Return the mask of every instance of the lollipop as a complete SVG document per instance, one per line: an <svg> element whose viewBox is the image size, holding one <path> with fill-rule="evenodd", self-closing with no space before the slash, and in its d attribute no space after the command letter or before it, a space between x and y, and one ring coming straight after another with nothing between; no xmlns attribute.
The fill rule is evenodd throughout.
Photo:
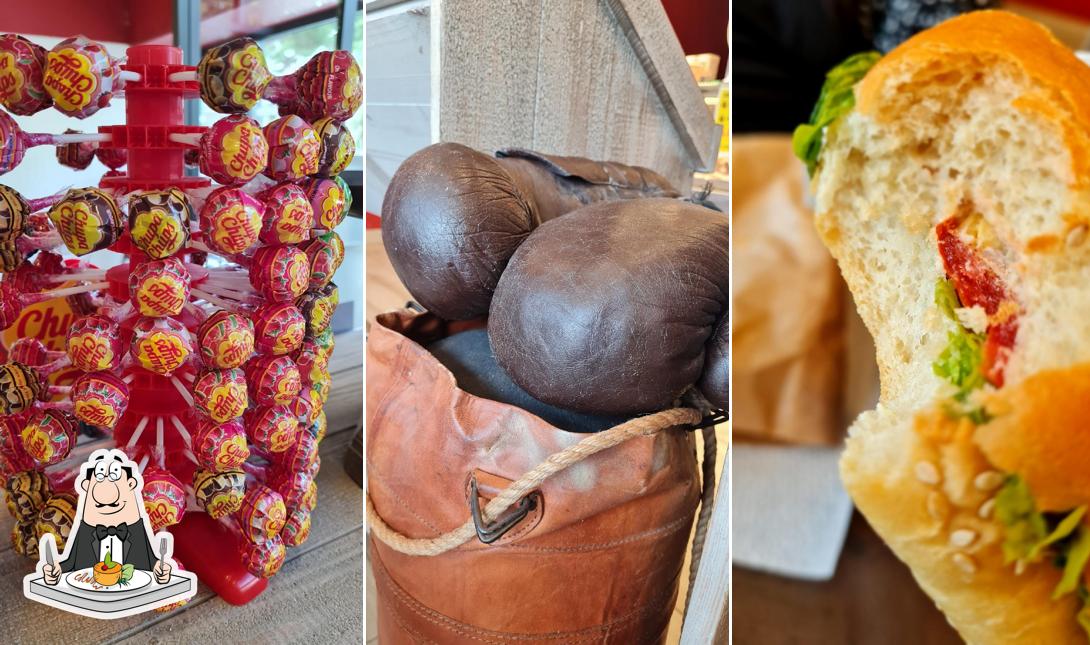
<svg viewBox="0 0 1090 645"><path fill-rule="evenodd" d="M315 422L306 428L306 433L313 437L316 442L320 443L326 434L327 430L327 419L324 410L319 408Z"/></svg>
<svg viewBox="0 0 1090 645"><path fill-rule="evenodd" d="M311 519L310 512L301 508L296 508L288 514L283 528L281 531L281 538L286 546L295 547L299 546L304 543L309 536L311 525Z"/></svg>
<svg viewBox="0 0 1090 645"><path fill-rule="evenodd" d="M318 400L324 405L328 399L331 383L330 376L327 371L323 371L313 377L310 386Z"/></svg>
<svg viewBox="0 0 1090 645"><path fill-rule="evenodd" d="M318 171L319 140L313 128L299 116L288 115L271 122L265 126L264 132L268 145L268 162L264 172L269 177L277 181L299 180Z"/></svg>
<svg viewBox="0 0 1090 645"><path fill-rule="evenodd" d="M60 41L47 55L43 83L57 110L69 116L84 119L107 105L114 94L122 89L126 80L139 78L139 75L120 71L120 62L111 58L104 46L80 36Z"/></svg>
<svg viewBox="0 0 1090 645"><path fill-rule="evenodd" d="M312 337L305 337L299 349L292 355L300 372L301 379L305 385L309 385L327 369L328 358L320 350Z"/></svg>
<svg viewBox="0 0 1090 645"><path fill-rule="evenodd" d="M200 211L200 219L204 242L214 251L226 255L231 255L243 253L256 243L263 226L263 216L265 205L239 188L223 187L210 193Z"/></svg>
<svg viewBox="0 0 1090 645"><path fill-rule="evenodd" d="M82 422L105 429L113 429L127 408L129 396L129 388L126 383L111 372L102 371L83 374L74 382L70 393L75 417Z"/></svg>
<svg viewBox="0 0 1090 645"><path fill-rule="evenodd" d="M299 396L291 406L292 411L297 417L303 425L308 426L316 421L323 404L319 397L318 393L309 387L304 387Z"/></svg>
<svg viewBox="0 0 1090 645"><path fill-rule="evenodd" d="M107 193L96 188L70 189L60 201L50 209L48 215L65 245L74 255L81 256L96 250L105 248L114 243L123 231L123 221L121 213L114 199Z"/></svg>
<svg viewBox="0 0 1090 645"><path fill-rule="evenodd" d="M76 319L68 331L66 337L66 352L73 366L85 372L96 372L116 369L120 364L122 353L121 333L117 324L108 317L96 314Z"/></svg>
<svg viewBox="0 0 1090 645"><path fill-rule="evenodd" d="M159 259L168 257L183 249L188 239L188 224L193 215L189 200L185 193L175 188L164 190L139 193L131 199L128 206L130 235L134 244L152 258Z"/></svg>
<svg viewBox="0 0 1090 645"><path fill-rule="evenodd" d="M43 387L39 374L32 368L16 361L9 361L0 365L0 414L17 414L29 409L42 393Z"/></svg>
<svg viewBox="0 0 1090 645"><path fill-rule="evenodd" d="M316 493L311 490L314 484L313 479L306 471L278 471L268 480L268 485L280 493L288 509L293 510L298 509L313 510L316 504Z"/></svg>
<svg viewBox="0 0 1090 645"><path fill-rule="evenodd" d="M40 539L47 534L53 535L58 549L63 550L75 521L77 506L77 500L75 496L67 493L56 493L43 506L38 514L35 525L36 538Z"/></svg>
<svg viewBox="0 0 1090 645"><path fill-rule="evenodd" d="M296 351L300 347L305 333L306 321L298 308L290 302L270 303L258 308L253 314L257 352L262 354L283 355Z"/></svg>
<svg viewBox="0 0 1090 645"><path fill-rule="evenodd" d="M277 537L259 543L245 542L241 552L243 562L248 572L255 576L266 578L270 578L278 572L284 563L286 552L284 541Z"/></svg>
<svg viewBox="0 0 1090 645"><path fill-rule="evenodd" d="M98 147L95 151L95 155L99 161L112 170L116 171L127 164L127 149L111 147L109 148Z"/></svg>
<svg viewBox="0 0 1090 645"><path fill-rule="evenodd" d="M321 333L328 329L333 315L339 303L339 292L336 285L331 282L320 289L306 292L295 303L300 308L305 320L307 334L313 336Z"/></svg>
<svg viewBox="0 0 1090 645"><path fill-rule="evenodd" d="M197 330L197 339L202 360L206 365L216 368L232 368L241 366L254 351L254 324L247 318L237 313L219 310L204 321Z"/></svg>
<svg viewBox="0 0 1090 645"><path fill-rule="evenodd" d="M11 538L13 548L16 553L33 559L37 559L39 542L37 536L36 519L16 523L13 527Z"/></svg>
<svg viewBox="0 0 1090 645"><path fill-rule="evenodd" d="M339 225L347 214L345 195L341 184L332 179L324 178L309 178L300 182L314 211L315 228L324 231L331 230Z"/></svg>
<svg viewBox="0 0 1090 645"><path fill-rule="evenodd" d="M241 417L248 404L246 377L240 368L218 370L205 370L192 383L192 395L196 408L219 425Z"/></svg>
<svg viewBox="0 0 1090 645"><path fill-rule="evenodd" d="M244 422L248 437L255 446L262 450L272 453L278 453L287 450L289 446L297 440L299 433L299 424L296 418L285 405L252 408L244 416Z"/></svg>
<svg viewBox="0 0 1090 645"><path fill-rule="evenodd" d="M20 435L22 427L25 422L21 415L0 417L0 484L6 483L8 478L18 472L31 469L34 465L33 461L25 452L23 448Z"/></svg>
<svg viewBox="0 0 1090 645"><path fill-rule="evenodd" d="M202 57L195 74L178 73L172 76L170 80L199 80L202 101L214 111L222 113L244 113L251 109L262 96L272 77L268 70L262 50L252 38L242 37L209 49Z"/></svg>
<svg viewBox="0 0 1090 645"><path fill-rule="evenodd" d="M286 245L260 247L254 254L249 270L249 282L256 290L272 302L293 301L305 291L311 278L309 266L312 262L308 254L295 247ZM314 244L313 239L307 248Z"/></svg>
<svg viewBox="0 0 1090 645"><path fill-rule="evenodd" d="M282 472L292 472L307 473L318 456L318 442L308 433L301 433L297 440L283 452L277 455L277 463L281 468Z"/></svg>
<svg viewBox="0 0 1090 645"><path fill-rule="evenodd" d="M310 232L314 225L314 210L304 190L292 182L283 182L273 186L259 194L266 207L266 213L263 226L261 230L260 239L267 244L296 244L310 239Z"/></svg>
<svg viewBox="0 0 1090 645"><path fill-rule="evenodd" d="M150 465L143 473L143 490L142 494L145 508L154 533L180 522L184 516L186 504L186 494L182 484L174 475L167 471Z"/></svg>
<svg viewBox="0 0 1090 645"><path fill-rule="evenodd" d="M201 468L214 473L241 468L250 454L246 439L244 426L237 419L225 423L217 424L206 421L201 423L193 438L194 451Z"/></svg>
<svg viewBox="0 0 1090 645"><path fill-rule="evenodd" d="M0 38L0 102L9 112L19 115L31 115L49 107L53 102L43 85L43 75L46 64L46 51L40 46L20 36L13 34L2 34Z"/></svg>
<svg viewBox="0 0 1090 645"><path fill-rule="evenodd" d="M20 521L33 521L37 518L38 512L52 493L51 487L48 479L43 472L36 470L29 470L17 473L6 480L5 490L7 497L7 507L12 516Z"/></svg>
<svg viewBox="0 0 1090 645"><path fill-rule="evenodd" d="M217 121L202 134L194 133L174 133L168 136L173 141L198 147L200 171L218 183L230 186L243 184L251 180L265 168L268 158L268 145L259 123L244 115L234 114Z"/></svg>
<svg viewBox="0 0 1090 645"><path fill-rule="evenodd" d="M342 50L318 52L294 74L296 101L286 106L281 103L281 113L288 112L298 114L311 122L326 116L341 122L349 119L359 108L363 100L362 74L357 62L350 52Z"/></svg>
<svg viewBox="0 0 1090 645"><path fill-rule="evenodd" d="M44 344L39 339L31 337L17 339L8 349L8 358L26 365L36 367L58 359L62 359L66 356L64 352L56 352L48 350Z"/></svg>
<svg viewBox="0 0 1090 645"><path fill-rule="evenodd" d="M309 290L321 289L330 283L334 274L343 262L345 255L345 249L343 241L335 231L331 231L314 238L303 247L309 263Z"/></svg>
<svg viewBox="0 0 1090 645"><path fill-rule="evenodd" d="M55 464L67 457L75 443L78 421L71 413L57 409L43 409L37 411L30 419L21 434L23 446L27 453L39 466L43 467Z"/></svg>
<svg viewBox="0 0 1090 645"><path fill-rule="evenodd" d="M319 139L319 152L318 169L315 174L321 177L332 177L338 175L347 168L355 154L355 141L349 130L340 122L329 117L323 117L314 121L312 125Z"/></svg>
<svg viewBox="0 0 1090 645"><path fill-rule="evenodd" d="M172 318L158 318L142 317L133 325L133 336L130 346L130 352L141 367L161 375L169 375L183 365L192 352L192 348L188 331L182 323Z"/></svg>
<svg viewBox="0 0 1090 645"><path fill-rule="evenodd" d="M75 142L57 146L56 151L56 155L58 163L64 166L79 170L86 169L91 163L95 156L96 144L88 141ZM67 129L64 134L80 134L77 130Z"/></svg>
<svg viewBox="0 0 1090 645"><path fill-rule="evenodd" d="M291 403L299 394L302 387L300 374L294 361L289 356L260 356L250 360L245 367L250 396L257 405L268 406L285 405Z"/></svg>
<svg viewBox="0 0 1090 645"><path fill-rule="evenodd" d="M179 315L190 296L190 275L184 264L178 259L172 257L164 260L154 260L140 265L130 273L129 280L130 299L140 314L152 317L175 316Z"/></svg>
<svg viewBox="0 0 1090 645"><path fill-rule="evenodd" d="M240 509L245 492L245 474L240 470L224 470L220 472L214 472L198 469L194 474L193 484L194 496L198 506L214 519L219 519L236 512Z"/></svg>
<svg viewBox="0 0 1090 645"><path fill-rule="evenodd" d="M259 543L276 538L283 527L286 519L286 509L284 501L280 494L274 490L261 484L254 484L247 491L237 515L239 522L244 534L250 542Z"/></svg>

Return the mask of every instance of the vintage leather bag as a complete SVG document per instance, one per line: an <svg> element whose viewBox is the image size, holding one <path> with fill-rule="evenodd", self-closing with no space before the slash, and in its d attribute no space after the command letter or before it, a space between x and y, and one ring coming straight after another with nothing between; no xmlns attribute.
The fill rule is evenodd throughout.
<svg viewBox="0 0 1090 645"><path fill-rule="evenodd" d="M379 642L385 645L408 643L606 643L627 645L663 642L678 593L678 580L700 492L693 434L679 427L637 438L598 453L548 479L532 494L533 508L493 544L475 539L438 556L408 556L369 535L369 562L377 584ZM367 491L376 513L391 528L410 538L434 538L461 526L470 515L470 482L476 480L483 503L549 456L589 435L562 431L518 407L476 397L458 388L452 374L424 346L457 331L485 325L483 321L446 322L430 314L403 311L380 315L367 338Z"/></svg>

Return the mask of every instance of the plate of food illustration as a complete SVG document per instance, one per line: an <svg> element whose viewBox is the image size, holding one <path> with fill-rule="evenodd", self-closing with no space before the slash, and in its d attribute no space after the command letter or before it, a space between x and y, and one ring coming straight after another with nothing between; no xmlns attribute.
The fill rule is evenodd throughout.
<svg viewBox="0 0 1090 645"><path fill-rule="evenodd" d="M70 572L64 580L72 587L86 591L105 592L121 592L130 591L144 587L151 583L152 579L148 572L136 569L130 564L123 564L112 561L110 552L107 551L105 559L92 567Z"/></svg>

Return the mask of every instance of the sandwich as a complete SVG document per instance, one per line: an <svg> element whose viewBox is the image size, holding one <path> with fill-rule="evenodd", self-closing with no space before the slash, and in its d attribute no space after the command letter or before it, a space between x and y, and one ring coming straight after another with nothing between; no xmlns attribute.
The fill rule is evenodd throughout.
<svg viewBox="0 0 1090 645"><path fill-rule="evenodd" d="M795 131L794 147L811 172L817 230L837 261L875 343L881 382L880 403L853 423L840 465L842 478L856 505L968 643L1090 643L1090 259L1090 69L1037 23L1003 11L980 11L954 18L913 37L883 57L874 52L855 55L830 72L811 120Z"/></svg>

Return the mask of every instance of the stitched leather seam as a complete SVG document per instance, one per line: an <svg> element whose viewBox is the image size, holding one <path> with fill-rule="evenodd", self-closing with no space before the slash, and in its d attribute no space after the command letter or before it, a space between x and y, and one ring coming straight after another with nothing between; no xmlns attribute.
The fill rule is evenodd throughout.
<svg viewBox="0 0 1090 645"><path fill-rule="evenodd" d="M435 534L430 537L436 537L444 533L431 522L415 511L414 507L407 503L396 491L393 487L387 484L379 478L371 476L368 483L374 482L379 484L390 497L392 497L398 507L406 511ZM374 468L371 461L369 459L367 463L369 475Z"/></svg>
<svg viewBox="0 0 1090 645"><path fill-rule="evenodd" d="M692 516L683 516L666 525L637 534L609 542L568 547L543 547L525 544L498 544L491 547L497 549L514 549L544 553L581 553L607 549L644 540L667 536L676 532L692 521Z"/></svg>
<svg viewBox="0 0 1090 645"><path fill-rule="evenodd" d="M663 603L672 594L666 593L653 597L647 602L634 608L629 612L607 623L570 632L557 632L531 635L486 631L456 620L425 606L410 595L393 580L379 558L373 560L379 566L373 567L373 571L381 575L383 586L399 600L401 605L431 623L448 629L473 640L494 644L498 642L487 640L481 636L500 637L506 639L533 642L549 641L559 639L578 638L567 643L585 643L596 642L611 630L634 620L649 612ZM667 586L664 590L670 590L673 586Z"/></svg>

